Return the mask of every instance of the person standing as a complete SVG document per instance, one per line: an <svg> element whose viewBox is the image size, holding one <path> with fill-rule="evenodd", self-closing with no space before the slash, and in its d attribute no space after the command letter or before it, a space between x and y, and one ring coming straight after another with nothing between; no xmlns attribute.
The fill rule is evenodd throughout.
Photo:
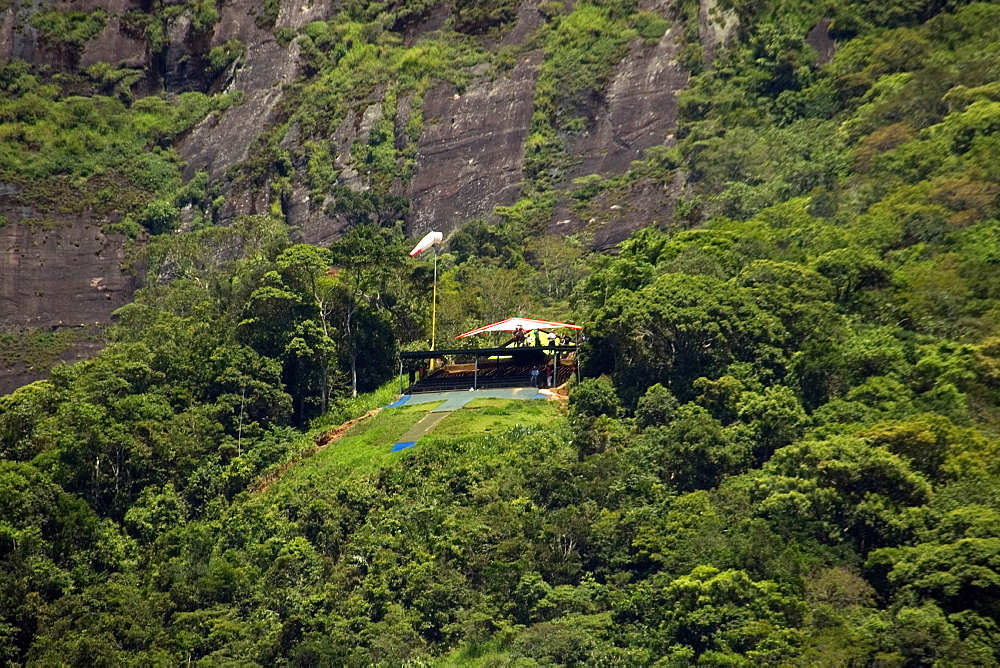
<svg viewBox="0 0 1000 668"><path fill-rule="evenodd" d="M532 368L530 374L531 381L531 385L536 388L539 387L539 370L537 366Z"/></svg>
<svg viewBox="0 0 1000 668"><path fill-rule="evenodd" d="M551 389L552 385L552 365L545 365L545 386Z"/></svg>

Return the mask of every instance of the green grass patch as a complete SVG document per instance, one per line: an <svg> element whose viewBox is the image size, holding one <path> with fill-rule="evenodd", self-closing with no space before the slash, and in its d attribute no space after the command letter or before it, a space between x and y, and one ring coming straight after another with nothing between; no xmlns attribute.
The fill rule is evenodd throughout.
<svg viewBox="0 0 1000 668"><path fill-rule="evenodd" d="M292 467L273 487L279 489L307 484L317 476L327 476L337 479L358 478L377 471L402 456L407 456L407 451L391 453L390 449L409 430L442 402L388 408L353 426L344 436ZM550 424L564 416L564 407L558 402L534 400L514 400L494 398L475 399L463 409L455 411L438 424L417 446L433 444L435 439L449 440L463 437L504 433L515 427L534 428Z"/></svg>
<svg viewBox="0 0 1000 668"><path fill-rule="evenodd" d="M76 329L65 329L54 332L29 328L0 332L0 368L12 368L22 361L31 370L38 371L50 368L84 335L84 330Z"/></svg>
<svg viewBox="0 0 1000 668"><path fill-rule="evenodd" d="M369 411L392 403L398 396L399 384L397 378L393 378L372 392L352 397L343 397L333 401L327 413L316 418L310 426L315 430L320 429L324 430L341 425L349 420L362 416Z"/></svg>
<svg viewBox="0 0 1000 668"><path fill-rule="evenodd" d="M483 398L472 401L462 409L454 412L437 425L430 436L441 438L465 437L474 435L502 433L515 426L530 427L545 425L560 417L564 413L560 402L535 400L515 400L495 398Z"/></svg>
<svg viewBox="0 0 1000 668"><path fill-rule="evenodd" d="M390 444L395 443L396 439L432 409L444 402L437 402L410 406L404 406L384 409L378 416L360 422L350 429L342 440L359 438L363 436L366 443L378 444L379 439L392 439L385 442Z"/></svg>
<svg viewBox="0 0 1000 668"><path fill-rule="evenodd" d="M441 404L437 403L410 407L406 406L385 409L376 416L359 422L343 437L331 443L313 456L306 459L291 469L285 477L274 486L279 488L285 485L295 485L297 480L317 475L333 476L339 478L356 477L376 471L384 464L405 453L389 453L393 444L433 408Z"/></svg>

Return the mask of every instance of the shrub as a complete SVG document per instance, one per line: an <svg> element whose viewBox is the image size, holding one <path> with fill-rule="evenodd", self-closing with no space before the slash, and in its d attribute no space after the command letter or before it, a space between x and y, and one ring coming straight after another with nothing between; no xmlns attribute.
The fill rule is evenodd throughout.
<svg viewBox="0 0 1000 668"><path fill-rule="evenodd" d="M605 378L585 379L574 388L570 396L569 409L571 418L578 421L605 416L616 418L621 412L621 404L611 383Z"/></svg>
<svg viewBox="0 0 1000 668"><path fill-rule="evenodd" d="M147 229L150 233L155 235L171 232L177 227L179 220L178 210L170 202L163 200L155 200L147 205L139 214L137 222Z"/></svg>
<svg viewBox="0 0 1000 668"><path fill-rule="evenodd" d="M203 34L210 32L219 19L219 14L215 4L214 0L196 0L192 6L192 27L196 33Z"/></svg>
<svg viewBox="0 0 1000 668"><path fill-rule="evenodd" d="M49 48L57 48L64 46L74 50L80 50L103 30L106 24L106 14L103 9L88 13L77 11L70 11L64 12L55 10L36 12L29 20L29 24L38 30L41 41Z"/></svg>
<svg viewBox="0 0 1000 668"><path fill-rule="evenodd" d="M637 424L641 428L667 424L672 420L678 405L677 399L670 390L658 383L648 388L644 396L639 399L635 415Z"/></svg>
<svg viewBox="0 0 1000 668"><path fill-rule="evenodd" d="M246 49L241 41L233 39L211 49L209 56L209 66L214 72L218 73L224 70L235 62L242 60L245 55Z"/></svg>

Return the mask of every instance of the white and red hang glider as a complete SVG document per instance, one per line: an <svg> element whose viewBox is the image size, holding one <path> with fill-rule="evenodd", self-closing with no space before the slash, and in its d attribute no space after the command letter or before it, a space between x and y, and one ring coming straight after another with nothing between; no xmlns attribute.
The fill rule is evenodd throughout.
<svg viewBox="0 0 1000 668"><path fill-rule="evenodd" d="M525 332L537 329L558 329L563 328L581 330L582 326L573 324L550 321L516 317L510 318L474 329L454 337L457 338L462 338L473 335L487 332L508 331L515 331L519 325Z"/></svg>
<svg viewBox="0 0 1000 668"><path fill-rule="evenodd" d="M433 246L443 241L443 233L434 231L431 231L420 240L414 248L410 251L409 256L414 257Z"/></svg>

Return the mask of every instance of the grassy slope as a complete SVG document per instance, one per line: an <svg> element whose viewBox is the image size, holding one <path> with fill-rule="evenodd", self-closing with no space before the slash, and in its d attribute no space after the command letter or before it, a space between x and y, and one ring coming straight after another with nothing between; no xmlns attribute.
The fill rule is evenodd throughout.
<svg viewBox="0 0 1000 668"><path fill-rule="evenodd" d="M294 466L273 486L277 490L291 490L316 475L328 475L345 478L358 478L375 472L398 458L408 456L409 451L390 453L392 446L403 434L441 402L388 408L376 415L355 425L345 436ZM454 438L501 432L516 426L532 427L548 423L562 415L563 407L559 402L486 398L475 400L462 409L455 411L434 428L433 433L423 437L416 447L432 447L434 443Z"/></svg>
<svg viewBox="0 0 1000 668"><path fill-rule="evenodd" d="M486 398L473 400L463 410L455 411L436 427L430 437L437 438L462 437L490 433L498 433L515 426L531 427L547 423L560 414L561 405L555 402L532 400L513 400L493 398Z"/></svg>

